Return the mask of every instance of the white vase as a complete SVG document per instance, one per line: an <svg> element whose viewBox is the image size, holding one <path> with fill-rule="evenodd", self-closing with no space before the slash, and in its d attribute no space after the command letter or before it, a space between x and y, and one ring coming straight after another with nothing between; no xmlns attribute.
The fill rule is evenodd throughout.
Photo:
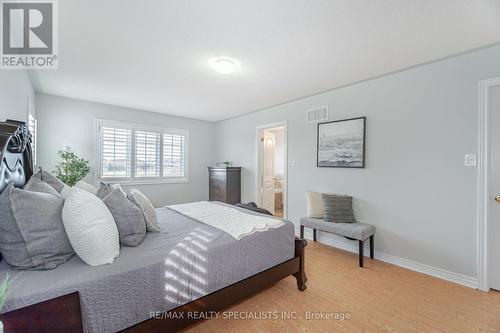
<svg viewBox="0 0 500 333"><path fill-rule="evenodd" d="M0 320L0 333L3 333L3 324Z"/></svg>

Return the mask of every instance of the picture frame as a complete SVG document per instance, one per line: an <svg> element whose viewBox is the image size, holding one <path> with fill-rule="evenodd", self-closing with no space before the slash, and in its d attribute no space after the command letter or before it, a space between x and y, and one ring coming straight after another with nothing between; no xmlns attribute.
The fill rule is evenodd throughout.
<svg viewBox="0 0 500 333"><path fill-rule="evenodd" d="M365 168L366 129L366 117L359 117L354 118L318 123L317 128L317 167L355 168Z"/></svg>

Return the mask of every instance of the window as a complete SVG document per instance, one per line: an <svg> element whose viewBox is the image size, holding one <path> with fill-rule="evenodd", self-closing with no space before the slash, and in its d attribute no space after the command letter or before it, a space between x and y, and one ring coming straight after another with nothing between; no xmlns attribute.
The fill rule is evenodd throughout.
<svg viewBox="0 0 500 333"><path fill-rule="evenodd" d="M188 181L187 162L187 156L188 132L183 130L148 127L132 124L101 120L97 120L97 154L96 159L97 181L108 181L138 183L173 182Z"/></svg>
<svg viewBox="0 0 500 333"><path fill-rule="evenodd" d="M136 156L135 173L136 177L160 177L160 162L161 158L160 153L160 133L147 131L136 131L135 134Z"/></svg>
<svg viewBox="0 0 500 333"><path fill-rule="evenodd" d="M28 129L31 134L32 142L33 165L35 166L37 162L37 121L35 117L30 113L28 116Z"/></svg>
<svg viewBox="0 0 500 333"><path fill-rule="evenodd" d="M102 164L100 165L102 172L102 178L122 178L131 177L131 137L132 129L103 126L101 128L101 158Z"/></svg>
<svg viewBox="0 0 500 333"><path fill-rule="evenodd" d="M184 140L185 136L176 134L163 134L163 177L185 177L184 154Z"/></svg>

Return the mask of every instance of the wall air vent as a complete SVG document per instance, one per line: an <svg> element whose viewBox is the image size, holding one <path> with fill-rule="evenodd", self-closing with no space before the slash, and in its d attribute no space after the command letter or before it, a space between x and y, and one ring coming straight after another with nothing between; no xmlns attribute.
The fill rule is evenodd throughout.
<svg viewBox="0 0 500 333"><path fill-rule="evenodd" d="M307 113L307 117L306 122L311 123L315 123L328 120L328 105L324 106L323 106L312 109L306 111Z"/></svg>

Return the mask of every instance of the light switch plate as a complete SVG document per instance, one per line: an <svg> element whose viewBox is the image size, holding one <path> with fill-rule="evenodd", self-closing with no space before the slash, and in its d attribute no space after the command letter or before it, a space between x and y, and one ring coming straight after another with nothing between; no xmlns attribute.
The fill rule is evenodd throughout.
<svg viewBox="0 0 500 333"><path fill-rule="evenodd" d="M466 155L465 156L465 161L464 165L467 167L472 167L477 166L477 155L475 154L468 154Z"/></svg>
<svg viewBox="0 0 500 333"><path fill-rule="evenodd" d="M295 167L296 163L297 162L293 159L288 161L288 166L293 167Z"/></svg>

